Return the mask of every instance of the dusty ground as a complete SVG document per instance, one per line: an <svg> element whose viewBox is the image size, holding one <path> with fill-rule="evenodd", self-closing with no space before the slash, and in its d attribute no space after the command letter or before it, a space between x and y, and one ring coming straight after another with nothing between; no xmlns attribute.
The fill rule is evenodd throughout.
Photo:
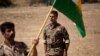
<svg viewBox="0 0 100 56"><path fill-rule="evenodd" d="M86 32L87 34L85 38L82 38L81 36L74 25L73 26L72 20L71 22L68 18L67 20L66 17L60 13L59 14L59 18L58 20L61 24L65 26L69 33L71 42L70 45L68 52L68 56L100 56L100 44L99 46L100 42L100 22L99 24L100 18L100 4L84 4L83 7L82 12L83 10L83 18L86 29ZM40 6L42 7L24 7L8 8L0 8L0 25L3 22L7 21L11 21L15 23L16 27L16 40L19 41L24 41L29 47L29 49L32 43L32 39L36 37L45 18L50 8L51 7ZM38 50L39 56L44 56L44 51L42 40L42 33L40 37L40 42L38 46ZM0 33L0 43L2 43L4 39L3 38L3 37Z"/></svg>

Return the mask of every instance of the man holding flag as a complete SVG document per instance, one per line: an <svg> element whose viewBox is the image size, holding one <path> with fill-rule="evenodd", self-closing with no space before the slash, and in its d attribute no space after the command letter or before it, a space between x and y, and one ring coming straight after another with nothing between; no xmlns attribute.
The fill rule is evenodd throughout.
<svg viewBox="0 0 100 56"><path fill-rule="evenodd" d="M28 52L27 49L28 51L27 45L23 42L16 41L14 40L15 38L15 27L14 23L10 22L5 22L0 25L0 30L4 38L4 43L1 45L0 43L0 56L27 56ZM39 39L33 39L33 43L34 45L33 49L32 56L37 56L37 51L36 47L38 43Z"/></svg>

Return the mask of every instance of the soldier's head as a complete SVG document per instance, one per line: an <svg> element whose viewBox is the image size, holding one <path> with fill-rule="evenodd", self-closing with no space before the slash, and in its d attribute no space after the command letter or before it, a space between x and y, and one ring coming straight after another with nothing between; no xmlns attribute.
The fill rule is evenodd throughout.
<svg viewBox="0 0 100 56"><path fill-rule="evenodd" d="M51 23L55 23L57 20L58 16L58 12L53 10L52 10L50 14L50 19Z"/></svg>
<svg viewBox="0 0 100 56"><path fill-rule="evenodd" d="M10 40L8 41L13 40L14 40L15 34L15 28L14 23L10 22L5 22L0 25L0 30L5 39Z"/></svg>

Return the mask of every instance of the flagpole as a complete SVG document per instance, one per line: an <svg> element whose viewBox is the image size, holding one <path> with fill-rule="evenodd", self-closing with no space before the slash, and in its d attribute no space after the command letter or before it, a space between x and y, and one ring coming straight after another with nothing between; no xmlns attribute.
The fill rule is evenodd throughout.
<svg viewBox="0 0 100 56"><path fill-rule="evenodd" d="M42 26L36 38L37 39L38 39L45 25L47 21L51 11L52 11L53 7L52 5L47 15L45 20L44 21ZM26 56L30 56L30 55L34 46L34 43L29 51L28 55Z"/></svg>

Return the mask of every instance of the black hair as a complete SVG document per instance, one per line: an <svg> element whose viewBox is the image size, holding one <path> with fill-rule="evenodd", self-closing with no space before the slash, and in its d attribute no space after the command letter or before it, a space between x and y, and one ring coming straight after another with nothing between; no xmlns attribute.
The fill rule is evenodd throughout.
<svg viewBox="0 0 100 56"><path fill-rule="evenodd" d="M1 24L0 27L1 32L4 32L5 34L5 30L10 28L14 28L15 27L14 23L10 22L5 22Z"/></svg>
<svg viewBox="0 0 100 56"><path fill-rule="evenodd" d="M58 16L58 12L54 10L52 10L51 13L52 13L57 16Z"/></svg>

